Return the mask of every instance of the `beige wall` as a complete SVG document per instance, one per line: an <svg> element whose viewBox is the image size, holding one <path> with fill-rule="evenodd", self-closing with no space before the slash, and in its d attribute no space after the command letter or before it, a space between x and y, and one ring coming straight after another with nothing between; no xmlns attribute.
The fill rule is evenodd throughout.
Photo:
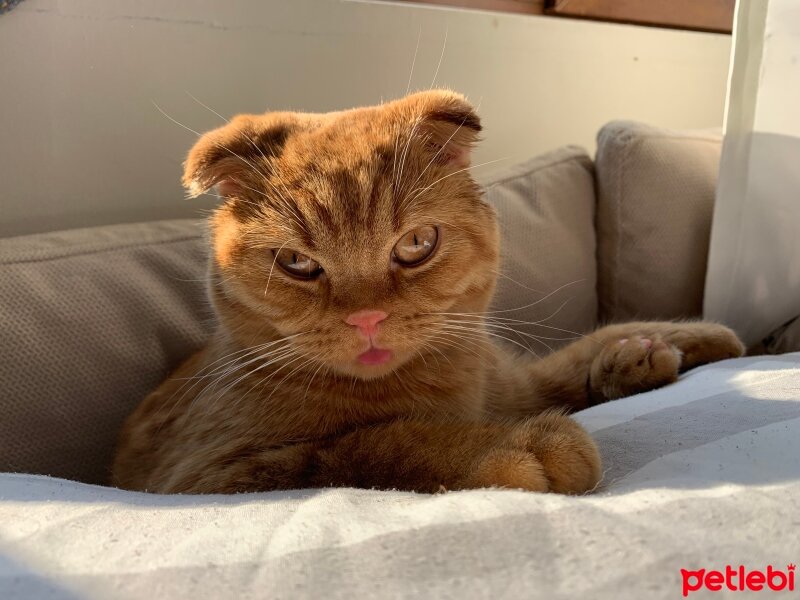
<svg viewBox="0 0 800 600"><path fill-rule="evenodd" d="M166 119L152 104L199 132L222 122L187 96L187 91L222 114L271 109L330 110L392 98L405 93L417 38L422 32L411 88L427 88L434 77L446 32L447 44L435 83L465 92L479 105L487 129L476 163L507 157L505 164L572 142L593 149L595 131L606 121L616 118L637 119L658 125L685 128L721 126L730 39L726 36L537 17L436 9L405 4L312 0L27 0L0 19L0 236L94 224L192 215L211 201L184 201L178 182L181 160L195 136Z"/></svg>

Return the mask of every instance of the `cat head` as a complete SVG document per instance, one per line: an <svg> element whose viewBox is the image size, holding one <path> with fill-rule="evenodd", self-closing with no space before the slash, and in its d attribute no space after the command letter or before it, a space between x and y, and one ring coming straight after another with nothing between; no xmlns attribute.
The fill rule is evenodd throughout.
<svg viewBox="0 0 800 600"><path fill-rule="evenodd" d="M456 314L485 312L494 290L499 254L498 230L494 210L482 200L479 188L469 174L470 154L482 125L472 106L460 95L447 91L428 91L378 106L325 114L281 113L237 116L225 126L203 135L187 156L183 181L192 196L215 188L224 201L211 218L213 241L213 299L223 327L249 347L278 334L286 338L287 356L358 378L378 378L431 351L442 352L469 338L446 323Z"/></svg>

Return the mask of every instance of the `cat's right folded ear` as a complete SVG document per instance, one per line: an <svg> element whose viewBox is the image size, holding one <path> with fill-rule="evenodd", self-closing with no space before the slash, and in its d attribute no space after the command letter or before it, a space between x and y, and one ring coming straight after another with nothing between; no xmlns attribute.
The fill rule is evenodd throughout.
<svg viewBox="0 0 800 600"><path fill-rule="evenodd" d="M421 118L421 126L412 125L412 131L424 138L437 163L458 168L465 168L470 165L472 149L479 140L478 135L482 129L480 120L474 108L463 95L449 90L431 90L412 94L401 101L411 108L411 115L414 115L414 124Z"/></svg>
<svg viewBox="0 0 800 600"><path fill-rule="evenodd" d="M232 197L241 194L243 190L252 189L266 174L271 159L279 154L292 128L292 120L279 114L274 113L267 115L241 115L234 118L226 125L203 135L191 149L184 164L183 184L191 197L196 197L215 187L219 196Z"/></svg>

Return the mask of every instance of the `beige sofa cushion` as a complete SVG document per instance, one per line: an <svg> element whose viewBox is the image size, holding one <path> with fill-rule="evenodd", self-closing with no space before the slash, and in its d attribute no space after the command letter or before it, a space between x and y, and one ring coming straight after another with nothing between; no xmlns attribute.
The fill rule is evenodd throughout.
<svg viewBox="0 0 800 600"><path fill-rule="evenodd" d="M487 198L498 210L502 236L502 264L494 308L504 310L494 316L532 323L541 322L537 325L514 324L524 335L516 340L529 345L533 351L540 354L568 343L576 334L592 331L597 323L595 212L594 179L592 161L582 148L566 147L505 170L484 182ZM539 336L540 341L526 336Z"/></svg>
<svg viewBox="0 0 800 600"><path fill-rule="evenodd" d="M635 319L667 319L701 316L710 231L722 136L716 132L682 132L660 129L635 123L619 121L608 124L599 133L596 159L598 260L598 295L601 321L621 321Z"/></svg>
<svg viewBox="0 0 800 600"><path fill-rule="evenodd" d="M120 425L137 403L202 342L211 315L204 291L205 262L200 224L196 221L166 221L146 224L113 226L20 237L0 240L0 379L2 386L0 401L0 471L34 472L104 484Z"/></svg>
<svg viewBox="0 0 800 600"><path fill-rule="evenodd" d="M165 221L0 239L0 380L3 384L0 411L0 471L42 473L94 483L105 483L119 428L126 415L182 361L198 348L214 323L205 293L205 246L202 223L195 221ZM590 162L584 153L569 150L516 167L490 183L488 197L498 205L504 225L506 263L511 279L503 279L496 309L503 310L537 302L545 293L575 279L584 279L580 287L566 288L535 306L503 313L508 319L537 320L548 316L569 296L575 299L548 322L570 330L591 328L595 316L592 220L593 201ZM523 335L497 330L541 352L546 347ZM563 337L563 332L540 327L533 331L547 337Z"/></svg>

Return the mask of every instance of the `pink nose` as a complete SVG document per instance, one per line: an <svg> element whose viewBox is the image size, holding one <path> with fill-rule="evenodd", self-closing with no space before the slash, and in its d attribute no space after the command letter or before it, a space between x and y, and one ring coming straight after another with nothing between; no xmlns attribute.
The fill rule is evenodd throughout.
<svg viewBox="0 0 800 600"><path fill-rule="evenodd" d="M366 336L373 336L377 331L377 324L386 319L388 315L386 312L378 310L361 310L351 314L344 320L347 324L355 326Z"/></svg>

